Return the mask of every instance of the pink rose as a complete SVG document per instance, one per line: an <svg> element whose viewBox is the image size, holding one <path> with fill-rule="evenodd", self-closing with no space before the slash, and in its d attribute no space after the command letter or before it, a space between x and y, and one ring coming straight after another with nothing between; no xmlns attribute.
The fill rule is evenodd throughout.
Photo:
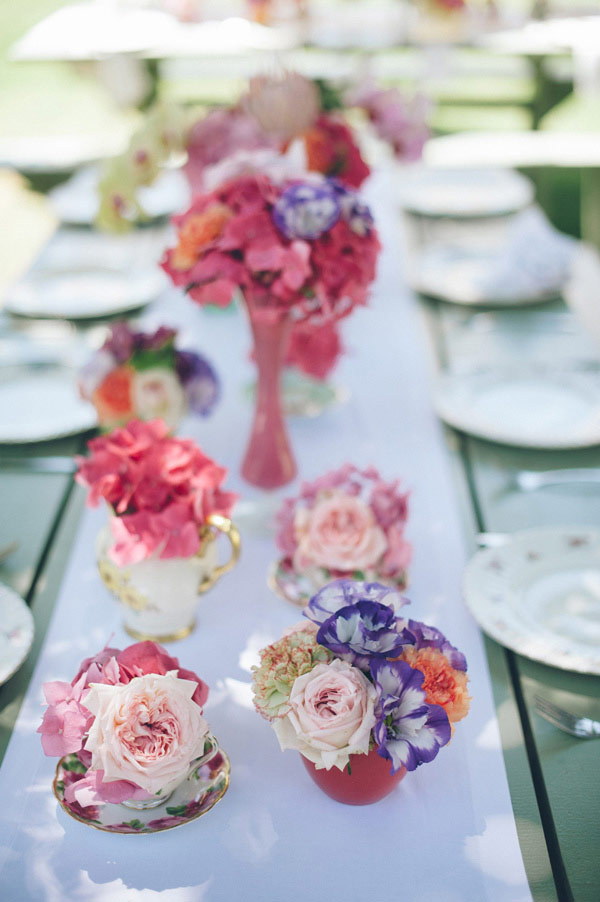
<svg viewBox="0 0 600 902"><path fill-rule="evenodd" d="M315 764L318 769L336 767L343 771L351 754L366 754L369 749L371 730L375 723L374 706L376 695L376 689L359 670L347 662L335 659L328 664L320 663L310 672L298 677L293 684L289 700L290 710L285 716L274 721L273 725L282 749L290 748L298 751Z"/></svg>
<svg viewBox="0 0 600 902"><path fill-rule="evenodd" d="M379 527L369 506L361 498L334 491L317 500L312 509L302 508L297 511L294 526L298 546L295 552L293 561L295 569L302 571L312 566L317 566L332 570L347 572L373 567L387 550L387 542L383 530Z"/></svg>
<svg viewBox="0 0 600 902"><path fill-rule="evenodd" d="M164 675L171 671L176 671L176 675L182 680L194 681L196 686L192 699L201 709L209 695L209 687L192 671L181 667L177 658L168 654L164 648L153 641L145 640L131 645L116 655L120 673L120 682L129 683L133 678L152 673Z"/></svg>
<svg viewBox="0 0 600 902"><path fill-rule="evenodd" d="M209 727L198 705L191 699L197 687L195 682L178 678L173 671L164 675L150 674L134 678L126 685L93 684L85 701L86 706L95 716L84 748L92 753L92 769L104 771L104 781L127 780L151 794L161 790L167 792L181 781L193 760L203 754L205 740Z"/></svg>

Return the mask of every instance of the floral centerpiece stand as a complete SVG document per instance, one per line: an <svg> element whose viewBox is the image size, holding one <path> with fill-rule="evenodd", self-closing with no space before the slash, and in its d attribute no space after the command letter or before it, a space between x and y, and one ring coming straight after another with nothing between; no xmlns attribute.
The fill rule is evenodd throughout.
<svg viewBox="0 0 600 902"><path fill-rule="evenodd" d="M229 518L236 496L220 488L227 472L205 455L193 441L169 436L166 424L160 420L145 422L133 420L125 427L89 441L90 456L78 458L77 482L88 489L88 504L95 506L103 499L109 507L109 526L100 533L97 546L98 565L103 581L123 604L125 629L135 638L167 641L185 637L193 628L198 594L205 592L236 563L240 552L239 533ZM215 537L222 532L231 543L231 556L226 563L219 565Z"/></svg>
<svg viewBox="0 0 600 902"><path fill-rule="evenodd" d="M354 192L336 182L315 176L309 181L285 181L279 184L264 174L248 174L232 179L213 191L197 198L188 212L174 220L178 230L177 246L166 251L162 265L176 285L182 286L198 304L229 305L236 289L241 288L250 323L258 372L257 400L252 432L241 470L247 481L262 488L274 488L288 483L296 471L281 409L279 377L293 323L335 320L349 314L356 304L365 304L380 245L371 215Z"/></svg>
<svg viewBox="0 0 600 902"><path fill-rule="evenodd" d="M260 664L254 667L253 684L255 708L272 724L282 749L298 750L310 775L329 796L349 804L369 804L391 792L406 773L434 760L441 748L449 743L456 723L469 713L465 657L436 628L404 616L407 600L394 590L379 583L339 580L329 583L312 598L305 611L306 621L291 628L282 638L260 651Z"/></svg>
<svg viewBox="0 0 600 902"><path fill-rule="evenodd" d="M141 642L122 650L106 647L94 656L83 661L71 682L54 681L43 685L48 707L38 730L46 755L60 757L52 790L64 810L76 820L101 830L119 833L146 833L162 831L190 821L209 811L228 789L230 765L202 713L209 691L207 685L193 672L180 667L179 662L154 642Z"/></svg>

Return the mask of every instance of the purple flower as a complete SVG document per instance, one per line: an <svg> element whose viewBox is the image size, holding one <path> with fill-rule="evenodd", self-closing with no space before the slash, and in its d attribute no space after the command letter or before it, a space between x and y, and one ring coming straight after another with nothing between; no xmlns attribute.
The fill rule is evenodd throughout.
<svg viewBox="0 0 600 902"><path fill-rule="evenodd" d="M317 642L329 649L339 658L348 662L362 670L368 671L372 658L383 658L399 656L403 646L413 637L405 631L399 633L397 629L397 619L392 608L374 601L360 601L342 608L335 613L322 624L317 634Z"/></svg>
<svg viewBox="0 0 600 902"><path fill-rule="evenodd" d="M435 648L441 651L455 670L467 671L467 663L464 654L454 647L438 629L418 621L408 620L406 627L409 633L413 634L414 640L409 644L413 644L417 650L424 648Z"/></svg>
<svg viewBox="0 0 600 902"><path fill-rule="evenodd" d="M376 723L373 732L379 747L377 754L392 761L392 773L404 766L410 772L420 765L432 761L440 750L451 738L451 729L447 714L442 707L425 703L426 692L422 689L424 674L403 661L388 661L376 659L371 662L371 672L378 695L375 711Z"/></svg>
<svg viewBox="0 0 600 902"><path fill-rule="evenodd" d="M333 227L340 217L341 208L336 187L328 182L318 184L300 183L291 185L281 195L273 206L272 215L273 221L278 230L288 239L315 239Z"/></svg>
<svg viewBox="0 0 600 902"><path fill-rule="evenodd" d="M357 581L349 579L338 579L329 583L315 594L304 611L304 615L317 624L321 624L342 608L364 601L376 602L381 605L385 605L397 614L401 607L410 602L398 592L378 582Z"/></svg>
<svg viewBox="0 0 600 902"><path fill-rule="evenodd" d="M212 411L220 396L220 385L216 372L205 358L193 352L187 351L176 351L175 364L177 374L184 388L187 402L190 409L199 415L206 416Z"/></svg>
<svg viewBox="0 0 600 902"><path fill-rule="evenodd" d="M374 220L369 208L365 203L361 201L356 193L340 183L336 181L335 188L341 210L341 216L348 224L351 230L356 234L363 237L369 234L372 230L374 226Z"/></svg>

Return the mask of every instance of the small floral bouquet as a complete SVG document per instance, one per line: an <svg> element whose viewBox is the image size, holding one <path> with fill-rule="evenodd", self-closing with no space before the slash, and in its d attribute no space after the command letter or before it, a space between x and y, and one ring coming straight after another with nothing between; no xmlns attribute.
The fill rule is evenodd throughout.
<svg viewBox="0 0 600 902"><path fill-rule="evenodd" d="M361 470L349 463L337 470L329 472L315 481L304 483L297 497L285 499L277 514L276 544L285 557L277 563L276 586L290 599L304 604L315 589L338 577L349 577L362 580L379 580L402 590L407 585L407 569L410 562L412 549L404 534L408 513L408 493L400 491L399 480L385 482L374 467ZM292 598L285 587L293 582L295 594Z"/></svg>
<svg viewBox="0 0 600 902"><path fill-rule="evenodd" d="M371 214L355 193L335 181L313 177L312 181L277 184L263 174L252 174L233 179L214 191L195 199L190 210L173 219L178 231L177 245L166 252L161 264L176 285L184 287L196 302L227 306L239 286L251 311L269 310L272 315L293 310L295 319L313 321L339 318L349 313L355 305L366 303L367 290L375 274L375 265L380 246Z"/></svg>
<svg viewBox="0 0 600 902"><path fill-rule="evenodd" d="M469 703L465 657L436 628L403 616L407 599L383 584L337 579L315 594L304 612L307 621L288 630L285 636L260 651L260 665L253 667L253 687L255 708L273 727L282 749L295 749L318 770L335 768L352 773L353 763L370 753L391 763L391 775L406 767L407 772L433 760L450 739L456 722L467 716Z"/></svg>
<svg viewBox="0 0 600 902"><path fill-rule="evenodd" d="M202 416L207 416L213 409L219 397L219 384L215 371L205 358L191 351L180 350L175 347L176 330L162 326L152 333L135 332L125 322L114 324L105 342L80 373L79 386L81 396L95 405L100 426L106 430L124 425L133 418L143 420L162 418L170 428L175 428L188 409Z"/></svg>
<svg viewBox="0 0 600 902"><path fill-rule="evenodd" d="M132 420L127 426L88 441L89 457L77 457L78 469L74 479L88 489L88 504L96 507L103 498L111 510L110 527L113 543L108 552L110 559L120 567L150 558L164 559L197 555L207 538L207 523L213 514L228 518L237 496L221 489L227 471L205 454L192 440L170 437L167 426L162 420L142 421Z"/></svg>
<svg viewBox="0 0 600 902"><path fill-rule="evenodd" d="M83 661L71 683L56 681L44 684L44 693L48 706L38 729L45 754L62 758L61 799L73 814L87 820L97 820L102 803L145 802L155 798L161 801L186 777L194 760L204 755L209 726L202 713L209 691L208 686L193 672L180 667L179 661L154 642L144 640L123 650L106 647L96 655Z"/></svg>

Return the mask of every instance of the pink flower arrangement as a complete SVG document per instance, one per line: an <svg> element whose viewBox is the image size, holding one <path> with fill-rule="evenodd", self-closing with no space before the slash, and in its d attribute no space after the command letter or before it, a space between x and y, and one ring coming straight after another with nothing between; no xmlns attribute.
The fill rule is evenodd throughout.
<svg viewBox="0 0 600 902"><path fill-rule="evenodd" d="M189 211L173 219L178 231L177 246L166 251L161 264L176 285L184 287L196 302L226 306L240 287L251 310L284 313L293 308L295 319L316 321L339 318L349 313L355 305L366 303L368 288L375 275L375 266L380 244L370 213L354 193L334 181L322 180L276 184L265 175L255 174L233 179L211 192L195 199Z"/></svg>
<svg viewBox="0 0 600 902"><path fill-rule="evenodd" d="M408 494L400 490L399 481L385 482L373 466L362 471L349 463L339 469L328 473L313 482L303 484L298 497L286 499L277 514L278 530L275 543L285 556L279 567L307 577L316 588L335 578L353 576L354 578L387 582L399 588L405 588L412 549L404 534L408 513Z"/></svg>
<svg viewBox="0 0 600 902"><path fill-rule="evenodd" d="M106 647L96 655L83 661L72 683L57 681L44 684L44 693L48 706L38 729L45 754L49 756L72 756L67 769L69 781L64 790L64 801L76 814L99 803L148 799L158 792L167 794L187 773L193 760L203 754L209 726L203 715L203 706L208 696L208 687L195 673L180 667L179 662L156 643L145 641L122 650Z"/></svg>
<svg viewBox="0 0 600 902"><path fill-rule="evenodd" d="M229 517L236 495L220 489L227 472L203 453L193 440L170 438L167 425L161 420L143 421L131 420L127 426L89 441L90 457L77 457L78 469L74 479L89 490L88 505L97 506L102 498L111 508L110 527L114 543L109 550L109 556L117 566L132 564L151 557L166 558L193 556L201 547L203 530L211 513Z"/></svg>
<svg viewBox="0 0 600 902"><path fill-rule="evenodd" d="M377 135L390 146L395 157L403 162L412 162L421 158L424 145L431 134L427 122L431 107L430 101L421 93L410 97L403 96L396 88L381 89L376 87L372 81L367 80L347 92L346 103L363 108Z"/></svg>

